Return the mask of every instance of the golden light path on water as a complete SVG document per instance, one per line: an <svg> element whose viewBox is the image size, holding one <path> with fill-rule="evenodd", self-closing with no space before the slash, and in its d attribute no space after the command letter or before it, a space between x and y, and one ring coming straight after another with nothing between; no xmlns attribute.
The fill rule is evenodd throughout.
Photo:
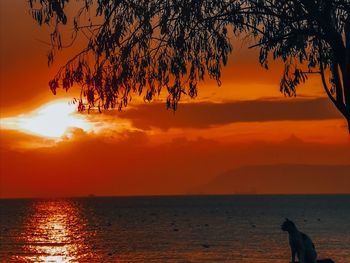
<svg viewBox="0 0 350 263"><path fill-rule="evenodd" d="M18 130L44 137L53 138L60 138L71 128L78 128L87 132L92 130L94 128L93 124L89 122L85 116L77 113L77 109L76 105L69 103L69 100L56 100L46 104L35 110L29 113L23 114L13 117L1 119L1 124L2 128Z"/></svg>
<svg viewBox="0 0 350 263"><path fill-rule="evenodd" d="M71 201L63 200L42 201L33 203L32 212L30 216L25 223L26 232L22 233L21 241L25 244L23 248L25 254L25 258L17 258L26 262L54 262L58 263L65 262L81 262L82 256L89 258L91 250L86 241L95 233L86 231L86 223L82 217L78 207Z"/></svg>

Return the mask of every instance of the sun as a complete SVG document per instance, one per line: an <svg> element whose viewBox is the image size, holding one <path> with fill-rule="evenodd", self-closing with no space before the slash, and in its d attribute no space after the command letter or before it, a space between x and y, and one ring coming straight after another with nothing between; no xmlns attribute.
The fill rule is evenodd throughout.
<svg viewBox="0 0 350 263"><path fill-rule="evenodd" d="M24 114L14 117L3 119L0 124L5 128L19 130L28 133L50 138L62 138L67 132L67 131L73 128L78 128L87 131L91 131L93 128L93 124L89 122L85 116L77 113L76 105L70 104L68 100L57 100L46 104L28 114Z"/></svg>

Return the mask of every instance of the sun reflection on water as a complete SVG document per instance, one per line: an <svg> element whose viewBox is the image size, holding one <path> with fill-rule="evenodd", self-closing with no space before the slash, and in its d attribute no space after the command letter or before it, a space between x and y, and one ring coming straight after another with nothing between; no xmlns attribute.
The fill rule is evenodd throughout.
<svg viewBox="0 0 350 263"><path fill-rule="evenodd" d="M24 250L26 255L25 262L81 262L81 255L88 256L91 250L88 246L85 240L90 237L93 233L85 231L86 224L80 213L79 208L74 202L66 200L54 200L50 201L44 201L33 203L33 212L28 220L26 224L26 231L22 235L22 240L24 244Z"/></svg>

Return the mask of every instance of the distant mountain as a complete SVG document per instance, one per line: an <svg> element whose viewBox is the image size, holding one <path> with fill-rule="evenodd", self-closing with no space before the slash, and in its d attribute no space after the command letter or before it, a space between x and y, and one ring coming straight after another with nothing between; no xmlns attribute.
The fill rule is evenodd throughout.
<svg viewBox="0 0 350 263"><path fill-rule="evenodd" d="M196 193L203 194L292 194L307 194L330 193L350 193L350 165L316 165L294 164L280 164L276 165L261 165L243 166L225 173L217 177L208 184L200 188Z"/></svg>

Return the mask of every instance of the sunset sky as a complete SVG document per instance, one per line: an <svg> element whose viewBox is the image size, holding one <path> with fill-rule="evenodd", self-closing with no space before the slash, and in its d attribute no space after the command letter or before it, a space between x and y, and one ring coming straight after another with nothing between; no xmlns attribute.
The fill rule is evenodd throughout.
<svg viewBox="0 0 350 263"><path fill-rule="evenodd" d="M198 99L186 99L181 102L176 113L166 110L164 98L166 94L151 103L144 103L142 99L134 99L127 109L120 112L112 110L104 113L78 114L70 101L79 94L79 86L67 92L60 90L55 97L48 87L48 82L62 63L74 53L75 48L64 51L52 67L48 67L46 55L49 47L43 43L47 40L49 30L45 26L40 28L30 16L26 1L7 1L0 1L0 88L1 118L0 141L0 198L27 197L106 195L138 195L223 193L220 188L210 186L216 179L230 171L237 171L231 193L243 193L251 191L259 193L299 193L298 189L274 187L268 189L245 180L244 166L252 181L266 169L270 171L277 181L283 181L283 167L306 176L310 175L310 166L316 171L336 171L324 181L315 181L313 188L306 189L305 193L350 193L350 177L343 177L350 167L350 138L345 121L325 96L319 76L311 77L306 84L300 86L296 97L288 98L279 92L279 82L283 70L279 62L272 63L268 71L260 67L256 50L249 50L239 41L234 41L234 49L228 65L223 72L221 87L217 87L215 82L207 81L200 84ZM327 189L324 183L334 175L335 185Z"/></svg>

